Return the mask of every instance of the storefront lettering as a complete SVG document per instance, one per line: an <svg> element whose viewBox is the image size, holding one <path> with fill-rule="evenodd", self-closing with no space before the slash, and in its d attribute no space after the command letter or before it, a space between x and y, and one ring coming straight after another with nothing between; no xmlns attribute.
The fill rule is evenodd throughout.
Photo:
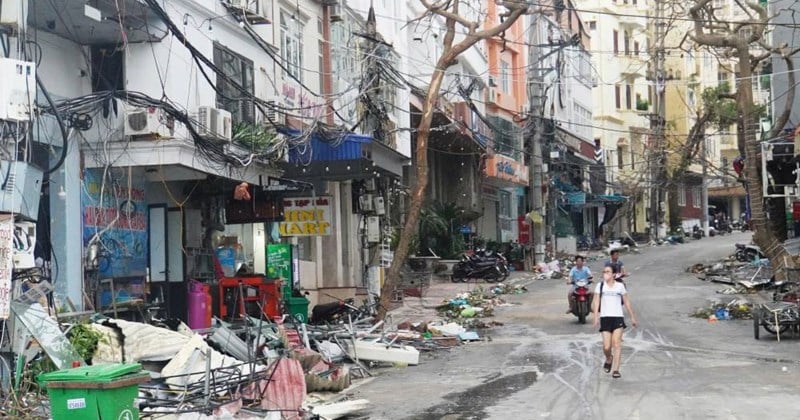
<svg viewBox="0 0 800 420"><path fill-rule="evenodd" d="M503 161L502 162L498 162L496 163L496 167L498 174L507 174L513 176L515 175L515 170L509 161Z"/></svg>
<svg viewBox="0 0 800 420"><path fill-rule="evenodd" d="M305 197L303 198L292 198L284 200L284 211L283 213L284 221L279 224L279 231L281 236L309 236L330 235L332 226L331 221L331 201L330 197Z"/></svg>

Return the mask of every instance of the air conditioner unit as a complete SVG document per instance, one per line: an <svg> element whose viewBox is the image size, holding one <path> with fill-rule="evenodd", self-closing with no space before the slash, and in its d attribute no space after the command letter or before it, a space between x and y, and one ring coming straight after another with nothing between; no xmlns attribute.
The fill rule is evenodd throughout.
<svg viewBox="0 0 800 420"><path fill-rule="evenodd" d="M497 102L497 89L493 88L489 87L491 88L487 88L487 95L486 102L490 104L496 104Z"/></svg>
<svg viewBox="0 0 800 420"><path fill-rule="evenodd" d="M137 108L127 112L125 116L124 135L135 137L168 138L172 138L174 134L174 119L161 109L156 107L149 107L145 108Z"/></svg>
<svg viewBox="0 0 800 420"><path fill-rule="evenodd" d="M266 108L266 119L268 120L263 122L269 126L270 121L275 124L280 125L286 125L286 114L280 110L281 106L281 101L279 97L275 96L270 98L266 100L267 107Z"/></svg>
<svg viewBox="0 0 800 420"><path fill-rule="evenodd" d="M202 135L213 137L227 141L231 141L232 135L232 118L231 113L225 110L207 106L202 106L198 108L197 119L198 131Z"/></svg>
<svg viewBox="0 0 800 420"><path fill-rule="evenodd" d="M254 13L258 13L257 9L258 1L256 0L228 0L228 4L233 7L245 10Z"/></svg>

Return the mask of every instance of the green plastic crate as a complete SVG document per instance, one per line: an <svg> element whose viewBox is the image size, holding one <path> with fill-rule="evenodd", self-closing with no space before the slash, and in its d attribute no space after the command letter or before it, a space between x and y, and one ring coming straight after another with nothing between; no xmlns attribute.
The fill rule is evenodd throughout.
<svg viewBox="0 0 800 420"><path fill-rule="evenodd" d="M149 374L141 372L141 364L102 364L58 371L40 375L38 380L46 386L50 400L52 420L80 419L85 420L104 420L109 419L134 420L139 418L139 413L135 403L138 393L138 384L149 381Z"/></svg>
<svg viewBox="0 0 800 420"><path fill-rule="evenodd" d="M304 323L308 323L308 313L309 301L304 297L290 297L285 300L287 312L296 320Z"/></svg>

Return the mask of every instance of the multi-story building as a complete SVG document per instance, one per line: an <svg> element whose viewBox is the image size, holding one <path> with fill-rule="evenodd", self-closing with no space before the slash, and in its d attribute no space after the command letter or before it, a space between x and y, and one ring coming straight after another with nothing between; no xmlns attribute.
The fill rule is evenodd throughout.
<svg viewBox="0 0 800 420"><path fill-rule="evenodd" d="M548 218L553 227L555 236L580 236L595 237L599 226L598 209L603 205L601 198L605 193L603 164L596 163L593 127L592 69L589 33L572 2L565 2L565 7L562 11L554 7L543 7L542 14L533 15L536 44L539 49L540 62L530 64L541 69L544 94L543 108L545 125L544 132L543 155L548 165L550 200Z"/></svg>
<svg viewBox="0 0 800 420"><path fill-rule="evenodd" d="M593 75L593 133L595 141L605 152L604 159L607 171L607 192L627 196L631 203L631 211L619 220L618 226L609 227L619 234L623 232L643 232L649 227L648 212L651 179L649 175L647 144L649 129L649 115L654 94L646 77L648 68L649 30L647 15L649 2L645 0L616 1L614 2L590 0L579 2L580 17L589 34L591 44Z"/></svg>
<svg viewBox="0 0 800 420"><path fill-rule="evenodd" d="M525 190L529 183L529 171L523 149L523 125L520 121L520 115L527 106L527 55L524 19L519 19L501 36L486 40L482 48L488 63L489 77L486 93L486 113L491 126L492 139L484 165L483 187L481 193L484 214L483 225L483 236L505 242L518 241L521 226L520 219L529 210ZM487 2L485 25L492 26L500 24L499 10L493 2ZM491 225L496 221L494 238Z"/></svg>
<svg viewBox="0 0 800 420"><path fill-rule="evenodd" d="M38 230L43 259L58 267L53 273L58 299L80 306L95 304L84 299L110 284L100 279L117 278L116 286L140 292L146 280L171 315L186 315L185 296L191 279L211 282L219 276L212 258L219 244L238 249L234 267L247 266L242 272L274 273L264 250L268 242L292 243L297 261L291 278L296 287L312 291L340 288L350 290L363 284L364 267L373 264L365 250L382 241L391 194L409 154L408 136L391 131L393 141L379 131L360 128L360 134L326 124L347 121L336 114L333 104L348 92L333 92L330 50L331 12L339 10L319 0L275 1L174 0L169 2L124 0L87 5L84 1L66 0L60 8L55 3L24 1L2 2L2 25L28 41L10 35L6 57L28 63L40 84L29 78L26 90L41 105L40 114L29 111L20 126L38 125L29 149L30 161L46 173ZM400 113L379 121L386 127L404 123ZM10 77L17 64L4 62L4 77ZM35 43L35 54L24 47Z"/></svg>

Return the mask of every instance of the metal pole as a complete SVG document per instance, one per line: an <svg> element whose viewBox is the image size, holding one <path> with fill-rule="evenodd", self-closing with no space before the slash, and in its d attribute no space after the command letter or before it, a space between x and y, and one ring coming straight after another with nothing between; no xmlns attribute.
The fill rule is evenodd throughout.
<svg viewBox="0 0 800 420"><path fill-rule="evenodd" d="M530 68L528 82L528 87L530 115L533 130L529 141L530 159L530 177L531 207L533 211L537 211L543 218L547 214L544 207L543 188L543 167L542 148L543 102L542 88L543 80L540 67L540 43L539 30L537 26L538 14L532 14L531 19L529 37L530 46L529 53L529 64ZM537 226L531 222L532 230L530 238L533 250L533 263L544 262L545 252L545 222Z"/></svg>
<svg viewBox="0 0 800 420"><path fill-rule="evenodd" d="M664 160L665 156L664 150L665 140L664 136L666 83L664 44L665 33L664 32L665 24L663 20L664 12L664 5L663 0L655 0L656 6L654 25L654 30L656 38L655 57L655 99L654 108L655 114L651 119L651 130L653 138L653 145L651 157L649 162L651 170L650 222L651 236L654 240L658 240L661 214L661 204L664 200L665 186L664 168L665 164Z"/></svg>
<svg viewBox="0 0 800 420"><path fill-rule="evenodd" d="M704 135L703 136L701 147L702 181L702 207L701 226L705 235L708 236L708 188L707 179L708 161L706 139Z"/></svg>

